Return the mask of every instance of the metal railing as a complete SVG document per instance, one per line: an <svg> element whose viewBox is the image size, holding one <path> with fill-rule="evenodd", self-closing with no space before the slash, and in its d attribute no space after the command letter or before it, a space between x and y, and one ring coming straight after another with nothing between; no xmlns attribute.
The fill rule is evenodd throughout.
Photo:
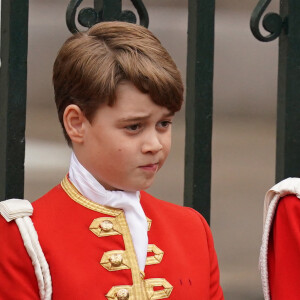
<svg viewBox="0 0 300 300"><path fill-rule="evenodd" d="M262 22L264 29L270 33L265 37L260 31L259 24L263 14L272 0L260 0L253 12L250 24L252 32L258 40L266 42L271 41L279 37L279 57L278 80L277 122L276 166L276 182L288 177L300 177L300 170L299 166L300 156L300 120L299 116L300 108L300 18L300 3L296 0L286 0L280 1L280 15L275 13L269 13L265 15Z"/></svg>
<svg viewBox="0 0 300 300"><path fill-rule="evenodd" d="M27 82L27 56L28 34L28 0L16 0L12 1L1 1L1 57L0 80L0 135L1 139L0 148L0 199L3 200L9 198L22 198L24 189L24 167L25 145L26 96Z"/></svg>

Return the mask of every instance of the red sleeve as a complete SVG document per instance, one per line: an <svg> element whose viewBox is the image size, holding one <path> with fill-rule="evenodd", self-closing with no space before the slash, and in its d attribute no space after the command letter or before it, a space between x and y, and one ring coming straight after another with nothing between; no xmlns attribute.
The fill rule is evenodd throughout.
<svg viewBox="0 0 300 300"><path fill-rule="evenodd" d="M210 228L205 219L202 215L193 209L192 210L197 213L201 220L206 232L206 234L210 257L210 300L224 300L224 297L222 289L220 285L220 276L218 263L217 256L214 246L213 237Z"/></svg>
<svg viewBox="0 0 300 300"><path fill-rule="evenodd" d="M276 213L270 235L270 239L268 253L268 264L270 291L272 300L281 300L283 299L296 300L300 299L300 229L300 200L295 196L289 196L284 197L280 201Z"/></svg>
<svg viewBox="0 0 300 300"><path fill-rule="evenodd" d="M31 261L24 246L22 239L17 226L14 221L7 223L4 218L0 214L0 300L14 300L18 299L27 300L36 300L40 299L39 296L37 281Z"/></svg>

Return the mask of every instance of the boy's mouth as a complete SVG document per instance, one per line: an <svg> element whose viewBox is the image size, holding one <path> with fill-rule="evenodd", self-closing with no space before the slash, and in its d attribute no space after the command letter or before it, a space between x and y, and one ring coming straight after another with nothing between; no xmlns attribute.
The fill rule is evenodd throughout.
<svg viewBox="0 0 300 300"><path fill-rule="evenodd" d="M142 169L147 171L156 172L158 169L158 163L153 163L155 164L149 164L141 166L139 167Z"/></svg>

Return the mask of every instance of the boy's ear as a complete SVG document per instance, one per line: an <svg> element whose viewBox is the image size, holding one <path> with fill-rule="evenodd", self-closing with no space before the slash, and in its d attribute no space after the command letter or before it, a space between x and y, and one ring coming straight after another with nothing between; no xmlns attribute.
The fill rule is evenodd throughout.
<svg viewBox="0 0 300 300"><path fill-rule="evenodd" d="M68 135L73 143L83 143L84 129L85 128L84 123L87 121L83 113L80 108L76 105L75 104L71 104L66 107L64 112L63 119L65 129Z"/></svg>

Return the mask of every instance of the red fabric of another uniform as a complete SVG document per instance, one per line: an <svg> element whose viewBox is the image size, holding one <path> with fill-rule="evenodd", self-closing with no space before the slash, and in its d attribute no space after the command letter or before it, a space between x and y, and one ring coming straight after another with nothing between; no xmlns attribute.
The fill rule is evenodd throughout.
<svg viewBox="0 0 300 300"><path fill-rule="evenodd" d="M271 231L268 253L268 263L269 279L271 298L273 300L296 300L300 299L300 287L299 283L300 279L300 199L293 195L289 195L281 199L278 206Z"/></svg>

